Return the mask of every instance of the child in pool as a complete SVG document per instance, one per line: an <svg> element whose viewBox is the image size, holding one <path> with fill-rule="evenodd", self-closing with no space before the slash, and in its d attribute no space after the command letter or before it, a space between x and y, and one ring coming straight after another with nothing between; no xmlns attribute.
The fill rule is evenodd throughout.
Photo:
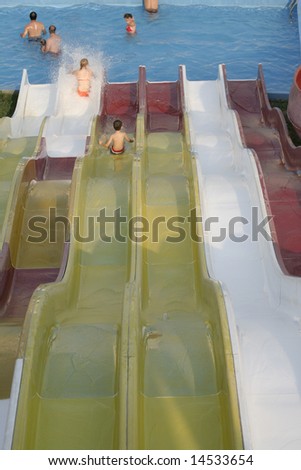
<svg viewBox="0 0 301 470"><path fill-rule="evenodd" d="M41 48L41 50L43 53L46 47L46 41L45 39L41 39L40 42Z"/></svg>
<svg viewBox="0 0 301 470"><path fill-rule="evenodd" d="M130 143L134 142L134 139L128 137L128 135L123 131L121 131L122 125L122 121L118 119L113 122L113 126L115 130L115 133L111 135L106 143L104 143L102 139L99 140L99 144L105 146L103 147L109 148L110 146L110 150L111 154L115 155L119 155L123 153L124 153L125 148L124 144L125 140Z"/></svg>
<svg viewBox="0 0 301 470"><path fill-rule="evenodd" d="M126 29L127 33L131 34L135 34L136 32L136 24L133 15L130 13L126 13L125 15L124 13L124 18L127 24L127 25Z"/></svg>

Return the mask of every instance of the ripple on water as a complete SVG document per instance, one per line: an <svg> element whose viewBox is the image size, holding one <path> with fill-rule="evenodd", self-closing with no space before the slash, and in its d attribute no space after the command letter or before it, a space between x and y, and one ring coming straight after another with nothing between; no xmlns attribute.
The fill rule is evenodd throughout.
<svg viewBox="0 0 301 470"><path fill-rule="evenodd" d="M188 79L193 80L216 79L218 63L226 63L228 78L254 78L257 73L257 63L262 63L269 92L288 92L295 69L299 63L300 52L297 20L296 15L290 20L287 8L232 8L197 6L184 7L180 6L162 5L158 14L149 16L141 7L130 7L136 19L138 33L134 38L126 34L123 16L125 9L118 6L88 4L61 8L42 7L37 9L38 17L48 27L51 23L55 24L64 41L64 50L59 58L41 54L38 43L31 43L20 38L19 34L28 20L29 9L25 7L11 8L1 8L0 19L8 27L0 29L0 39L2 46L0 53L0 64L2 71L0 82L0 89L14 89L19 87L23 68L28 69L30 83L48 83L57 79L59 67L76 68L81 57L86 56L96 69L106 68L108 81L137 81L139 65L147 65L147 78L152 81L163 80L176 80L178 76L178 65L186 64Z"/></svg>

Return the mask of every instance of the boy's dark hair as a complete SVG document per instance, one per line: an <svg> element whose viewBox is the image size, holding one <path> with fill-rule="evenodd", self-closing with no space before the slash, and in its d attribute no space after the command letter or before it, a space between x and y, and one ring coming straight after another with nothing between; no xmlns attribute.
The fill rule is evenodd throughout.
<svg viewBox="0 0 301 470"><path fill-rule="evenodd" d="M33 11L34 12L31 12L29 16L31 20L36 20L37 16L37 13Z"/></svg>
<svg viewBox="0 0 301 470"><path fill-rule="evenodd" d="M49 33L55 33L56 29L55 25L50 25L49 28Z"/></svg>
<svg viewBox="0 0 301 470"><path fill-rule="evenodd" d="M118 119L113 122L113 126L116 131L119 131L121 129L122 125L122 121Z"/></svg>
<svg viewBox="0 0 301 470"><path fill-rule="evenodd" d="M130 13L125 13L124 16L124 18L131 18L134 16Z"/></svg>

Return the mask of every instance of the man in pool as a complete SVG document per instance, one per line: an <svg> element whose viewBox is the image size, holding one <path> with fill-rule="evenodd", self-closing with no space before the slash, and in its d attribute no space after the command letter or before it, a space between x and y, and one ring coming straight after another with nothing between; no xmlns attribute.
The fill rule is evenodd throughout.
<svg viewBox="0 0 301 470"><path fill-rule="evenodd" d="M59 36L56 32L56 28L53 24L49 26L49 33L50 35L46 42L45 39L41 39L41 51L47 53L47 52L51 52L53 54L59 54L61 51L61 36ZM43 40L43 45L42 43Z"/></svg>
<svg viewBox="0 0 301 470"><path fill-rule="evenodd" d="M29 16L31 21L24 28L24 32L19 34L24 39L27 35L29 40L33 40L37 41L41 39L42 34L44 35L46 34L46 30L44 24L41 22L37 21L37 13L33 11L32 11Z"/></svg>
<svg viewBox="0 0 301 470"><path fill-rule="evenodd" d="M115 129L115 133L111 135L106 143L104 143L102 139L99 140L99 144L105 146L103 147L109 148L110 146L110 150L111 154L115 155L119 155L123 153L124 153L125 149L124 143L126 139L127 142L134 142L134 139L128 137L128 135L123 131L121 131L122 125L122 121L118 119L113 122L113 128Z"/></svg>
<svg viewBox="0 0 301 470"><path fill-rule="evenodd" d="M53 54L59 54L61 51L61 37L57 34L56 33L56 29L55 25L51 25L50 24L49 29L50 36L46 41L42 39L41 42L41 48L42 52L47 53L49 52Z"/></svg>
<svg viewBox="0 0 301 470"><path fill-rule="evenodd" d="M89 97L90 90L91 86L91 80L94 75L93 71L91 70L89 66L88 59L84 58L80 60L80 69L76 70L72 72L76 77L78 82L78 87L77 91L80 97Z"/></svg>
<svg viewBox="0 0 301 470"><path fill-rule="evenodd" d="M126 29L127 33L131 34L135 34L136 32L136 24L133 15L130 13L125 13L124 16L125 22L126 20L127 25Z"/></svg>

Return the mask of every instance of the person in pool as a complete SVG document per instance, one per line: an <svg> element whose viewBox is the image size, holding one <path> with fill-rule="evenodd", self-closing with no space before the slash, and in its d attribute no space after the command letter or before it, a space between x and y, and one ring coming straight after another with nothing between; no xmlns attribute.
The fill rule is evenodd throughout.
<svg viewBox="0 0 301 470"><path fill-rule="evenodd" d="M149 12L150 13L156 13L158 10L158 0L144 0L144 6L145 10Z"/></svg>
<svg viewBox="0 0 301 470"><path fill-rule="evenodd" d="M78 82L78 87L77 91L80 97L88 97L90 92L91 84L91 80L94 75L93 71L90 69L88 59L84 58L80 60L80 67L79 69L72 72L76 77Z"/></svg>
<svg viewBox="0 0 301 470"><path fill-rule="evenodd" d="M124 18L125 20L127 25L126 29L127 33L131 34L135 34L136 32L136 24L133 15L130 13L126 13L124 14Z"/></svg>
<svg viewBox="0 0 301 470"><path fill-rule="evenodd" d="M105 146L103 147L109 148L110 146L110 150L111 154L115 155L119 155L123 153L124 153L125 149L124 143L125 141L130 142L134 142L134 139L128 137L128 136L125 132L121 130L122 128L122 121L118 119L113 122L113 128L115 129L115 133L111 135L106 143L104 143L102 139L99 140L99 144Z"/></svg>
<svg viewBox="0 0 301 470"><path fill-rule="evenodd" d="M45 41L43 38L41 41L41 48L42 52L47 53L49 52L53 54L59 54L61 51L61 37L57 34L56 33L56 29L55 25L50 25L49 28L50 37Z"/></svg>
<svg viewBox="0 0 301 470"><path fill-rule="evenodd" d="M46 30L44 24L41 22L37 21L37 13L33 11L32 11L29 16L31 21L24 28L24 32L19 34L24 39L27 35L29 40L35 40L37 41L41 39L42 35L46 35Z"/></svg>

